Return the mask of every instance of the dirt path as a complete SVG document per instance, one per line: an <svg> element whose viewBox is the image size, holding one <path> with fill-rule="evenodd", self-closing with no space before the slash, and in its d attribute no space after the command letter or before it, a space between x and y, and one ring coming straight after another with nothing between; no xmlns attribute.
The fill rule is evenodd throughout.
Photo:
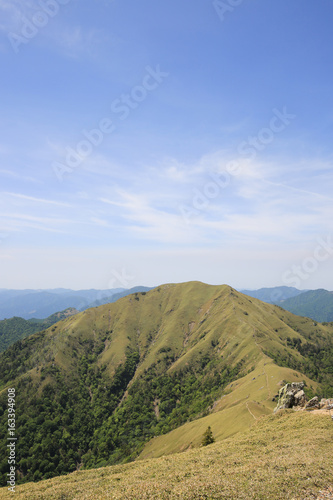
<svg viewBox="0 0 333 500"><path fill-rule="evenodd" d="M246 402L246 407L249 412L254 419L257 420L257 416L256 418L255 416L251 411L248 406L248 402Z"/></svg>

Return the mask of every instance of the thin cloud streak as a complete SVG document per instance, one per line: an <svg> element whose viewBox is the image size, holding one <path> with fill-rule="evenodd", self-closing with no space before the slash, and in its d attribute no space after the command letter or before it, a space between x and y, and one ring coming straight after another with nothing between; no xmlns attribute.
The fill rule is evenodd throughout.
<svg viewBox="0 0 333 500"><path fill-rule="evenodd" d="M38 203L47 204L65 207L71 207L71 205L67 203L59 202L52 200L45 199L41 198L32 197L32 196L25 195L18 193L4 192L0 194L6 195L17 198Z"/></svg>

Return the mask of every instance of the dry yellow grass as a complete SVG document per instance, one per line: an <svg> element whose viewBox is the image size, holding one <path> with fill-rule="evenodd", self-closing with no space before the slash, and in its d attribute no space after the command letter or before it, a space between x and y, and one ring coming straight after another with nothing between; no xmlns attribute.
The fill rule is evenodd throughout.
<svg viewBox="0 0 333 500"><path fill-rule="evenodd" d="M206 447L164 457L94 470L77 472L35 484L17 486L15 497L21 500L132 500L157 499L208 500L212 499L301 500L319 498L320 492L333 484L332 420L324 416L288 410L272 416L259 418L249 431ZM0 497L4 500L14 497L5 489L0 489Z"/></svg>

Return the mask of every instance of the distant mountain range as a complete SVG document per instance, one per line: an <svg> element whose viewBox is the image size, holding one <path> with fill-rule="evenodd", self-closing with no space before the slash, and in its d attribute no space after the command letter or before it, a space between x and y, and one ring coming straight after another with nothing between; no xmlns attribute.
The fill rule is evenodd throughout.
<svg viewBox="0 0 333 500"><path fill-rule="evenodd" d="M333 292L322 289L301 291L295 288L282 286L283 287L263 288L256 290L241 290L241 292L249 296L256 298L265 302L281 306L284 309L300 316L308 317L319 322L333 322Z"/></svg>
<svg viewBox="0 0 333 500"><path fill-rule="evenodd" d="M143 292L147 292L153 288L151 288L146 287L142 286L138 286L130 289L123 290L117 293L115 293L111 296L106 297L96 300L82 310L84 310L91 307L97 307L104 304L116 302L119 299L131 294Z"/></svg>
<svg viewBox="0 0 333 500"><path fill-rule="evenodd" d="M69 308L73 308L80 312L92 307L96 307L108 303L112 303L132 293L148 292L152 288L138 286L130 289L118 288L106 290L97 290L93 289L87 290L56 289L38 290L10 290L0 289L0 321L8 318L19 317L26 320L39 319L46 319L59 311L63 311ZM315 290L300 290L292 287L280 286L269 288L263 288L256 290L238 290L242 293L268 303L278 305L295 314L307 317L320 322L333 322L333 292L321 289Z"/></svg>
<svg viewBox="0 0 333 500"><path fill-rule="evenodd" d="M20 317L27 320L35 318L44 319L55 313L70 308L74 308L81 311L91 307L114 301L123 296L136 291L147 291L151 288L143 287L136 287L129 290L121 288L102 290L94 290L96 289L74 291L69 289L62 289L30 290L12 290L0 289L0 320L15 317Z"/></svg>
<svg viewBox="0 0 333 500"><path fill-rule="evenodd" d="M280 304L281 302L304 293L305 292L294 287L280 286L278 287L262 288L255 290L239 290L240 292L258 299L268 303L275 304Z"/></svg>

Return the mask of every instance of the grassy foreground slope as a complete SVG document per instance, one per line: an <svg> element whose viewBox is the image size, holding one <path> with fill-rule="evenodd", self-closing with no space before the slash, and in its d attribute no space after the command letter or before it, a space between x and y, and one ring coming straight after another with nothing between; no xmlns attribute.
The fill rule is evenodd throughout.
<svg viewBox="0 0 333 500"><path fill-rule="evenodd" d="M319 493L333 484L332 423L328 417L287 410L272 416L260 418L249 431L204 448L192 450L171 456L86 471L75 472L66 476L43 481L36 484L30 483L16 487L15 498L22 500L130 500L177 499L182 500L209 499L300 500L322 498ZM0 491L1 499L13 498L13 494L8 493L4 487Z"/></svg>

